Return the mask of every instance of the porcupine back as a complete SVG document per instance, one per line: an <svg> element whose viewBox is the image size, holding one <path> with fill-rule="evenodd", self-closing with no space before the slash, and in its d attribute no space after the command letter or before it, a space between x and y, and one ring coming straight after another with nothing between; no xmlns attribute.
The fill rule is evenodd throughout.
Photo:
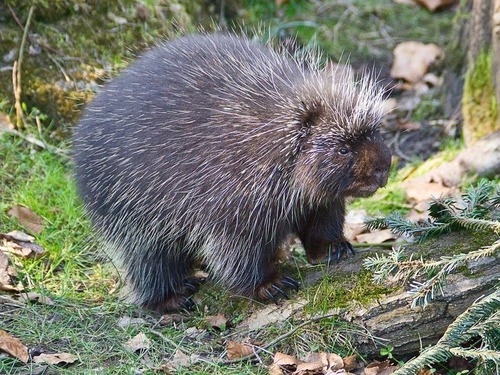
<svg viewBox="0 0 500 375"><path fill-rule="evenodd" d="M178 291L191 270L191 263L196 259L207 265L213 277L237 293L250 294L267 276L258 269L273 267L278 246L289 233L299 232L305 216L316 207L342 198L350 182L339 166L316 156L337 141L354 142L378 131L378 121L381 115L380 92L375 90L368 78L358 85L346 78L338 80L268 48L234 36L218 34L183 37L152 49L106 87L87 108L74 134L75 161L78 186L96 229L106 242L112 257L122 269L134 302L154 309Z"/></svg>

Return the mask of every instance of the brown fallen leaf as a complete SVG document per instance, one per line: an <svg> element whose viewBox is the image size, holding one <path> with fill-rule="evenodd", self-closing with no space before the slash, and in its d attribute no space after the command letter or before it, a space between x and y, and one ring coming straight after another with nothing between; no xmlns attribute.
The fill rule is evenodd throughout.
<svg viewBox="0 0 500 375"><path fill-rule="evenodd" d="M127 341L124 345L125 349L131 352L135 352L140 350L144 350L148 349L151 345L151 341L145 334L141 332L132 338Z"/></svg>
<svg viewBox="0 0 500 375"><path fill-rule="evenodd" d="M389 375L396 371L399 367L393 365L387 360L379 362L380 361L375 361L367 365L364 370L365 374L366 375Z"/></svg>
<svg viewBox="0 0 500 375"><path fill-rule="evenodd" d="M21 205L15 205L8 211L8 215L17 219L20 225L34 233L39 234L43 229L43 223L42 218L29 208Z"/></svg>
<svg viewBox="0 0 500 375"><path fill-rule="evenodd" d="M393 51L394 59L391 69L391 77L397 79L402 79L414 83L422 79L427 72L428 68L437 61L438 58L442 56L443 53L441 48L434 44L426 44L413 41L399 43Z"/></svg>
<svg viewBox="0 0 500 375"><path fill-rule="evenodd" d="M429 182L426 176L422 176L409 180L405 181L401 186L406 189L406 193L407 199L411 201L416 203L428 200L432 198L438 198L448 196L452 193L452 190L448 187L443 186L441 183Z"/></svg>
<svg viewBox="0 0 500 375"><path fill-rule="evenodd" d="M282 369L281 369L279 365L273 363L268 367L269 375L284 375L284 373Z"/></svg>
<svg viewBox="0 0 500 375"><path fill-rule="evenodd" d="M44 363L56 365L59 364L69 364L73 363L78 360L78 356L68 353L51 353L53 354L44 353L40 354L40 355L33 357L33 362L38 363Z"/></svg>
<svg viewBox="0 0 500 375"><path fill-rule="evenodd" d="M176 373L180 367L187 367L194 364L199 361L199 356L194 354L190 355L185 354L184 352L178 349L171 360L164 364L161 368L169 374L172 373Z"/></svg>
<svg viewBox="0 0 500 375"><path fill-rule="evenodd" d="M7 291L16 291L16 289L12 284L12 279L11 275L9 271L9 260L8 256L0 251L0 290Z"/></svg>
<svg viewBox="0 0 500 375"><path fill-rule="evenodd" d="M28 352L28 348L17 338L12 336L8 333L6 331L0 330L0 350L3 351L27 364L29 357Z"/></svg>
<svg viewBox="0 0 500 375"><path fill-rule="evenodd" d="M343 359L344 367L344 369L347 371L352 371L359 367L359 364L357 360L357 356L358 355L354 354Z"/></svg>
<svg viewBox="0 0 500 375"><path fill-rule="evenodd" d="M227 326L228 320L223 314L218 314L216 315L211 316L207 316L206 315L205 320L212 328L216 328L220 330L225 330Z"/></svg>
<svg viewBox="0 0 500 375"><path fill-rule="evenodd" d="M457 0L416 0L417 3L423 6L432 12L436 10L453 4L457 2Z"/></svg>
<svg viewBox="0 0 500 375"><path fill-rule="evenodd" d="M343 368L344 364L342 358L338 355L334 353L329 353L321 352L319 353L313 353L309 355L302 361L312 363L322 363L325 370L330 370L335 371Z"/></svg>
<svg viewBox="0 0 500 375"><path fill-rule="evenodd" d="M274 356L273 363L279 366L283 366L287 368L293 367L294 368L293 372L294 371L297 365L302 362L296 357L279 352L276 352Z"/></svg>
<svg viewBox="0 0 500 375"><path fill-rule="evenodd" d="M15 254L24 258L38 258L44 255L45 249L44 251L43 247L33 242L35 238L19 231L14 231L5 234L0 232L0 252Z"/></svg>
<svg viewBox="0 0 500 375"><path fill-rule="evenodd" d="M253 349L250 345L237 342L233 341L228 341L226 346L227 356L229 360L233 359L240 358L244 357L253 353Z"/></svg>
<svg viewBox="0 0 500 375"><path fill-rule="evenodd" d="M293 375L317 375L324 374L324 366L322 362L304 362L298 364L297 367L296 371L293 372Z"/></svg>
<svg viewBox="0 0 500 375"><path fill-rule="evenodd" d="M390 229L385 229L383 230L377 230L372 232L361 234L356 236L356 241L360 243L368 243L379 244L389 240L393 240L396 239L396 234L392 233Z"/></svg>
<svg viewBox="0 0 500 375"><path fill-rule="evenodd" d="M280 322L285 321L296 311L302 308L308 302L303 299L299 299L294 301L285 301L280 305L272 305L267 306L262 309L253 312L251 316L237 326L239 327L243 327L247 326L250 330L255 330L264 326L276 324Z"/></svg>
<svg viewBox="0 0 500 375"><path fill-rule="evenodd" d="M0 135L5 132L7 132L14 129L14 126L10 120L9 116L2 112L0 112Z"/></svg>

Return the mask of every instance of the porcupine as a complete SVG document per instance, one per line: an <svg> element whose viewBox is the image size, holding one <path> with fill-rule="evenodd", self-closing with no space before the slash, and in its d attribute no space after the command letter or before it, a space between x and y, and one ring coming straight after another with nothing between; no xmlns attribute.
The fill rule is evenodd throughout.
<svg viewBox="0 0 500 375"><path fill-rule="evenodd" d="M188 307L192 303L190 296L196 288L190 277L197 262L204 264L212 278L238 294L267 299L286 297L285 289L299 287L296 281L279 273L276 266L279 246L291 235L299 236L311 264L334 260L353 250L343 235L346 197L367 197L386 184L391 155L380 136L379 125L382 114L382 94L368 75L356 82L327 73L300 59L233 35L213 34L187 36L159 45L146 53L102 90L86 109L74 133L74 156L77 184L95 228L105 241L113 260L118 263L130 292L132 302L153 310L165 311Z"/></svg>

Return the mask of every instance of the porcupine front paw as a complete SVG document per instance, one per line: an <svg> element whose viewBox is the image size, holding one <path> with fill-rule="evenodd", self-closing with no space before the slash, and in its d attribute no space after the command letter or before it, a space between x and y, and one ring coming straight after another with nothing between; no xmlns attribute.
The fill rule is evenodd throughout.
<svg viewBox="0 0 500 375"><path fill-rule="evenodd" d="M264 283L259 286L256 290L255 294L259 300L270 300L277 304L280 299L289 299L288 295L284 290L291 289L296 291L300 288L300 283L290 277L280 275L271 280Z"/></svg>
<svg viewBox="0 0 500 375"><path fill-rule="evenodd" d="M330 264L334 263L339 262L343 255L350 256L354 255L355 251L353 247L350 242L343 240L345 241L341 241L333 243L327 247L327 253L325 257L318 259L311 259L310 263L314 265L321 264Z"/></svg>

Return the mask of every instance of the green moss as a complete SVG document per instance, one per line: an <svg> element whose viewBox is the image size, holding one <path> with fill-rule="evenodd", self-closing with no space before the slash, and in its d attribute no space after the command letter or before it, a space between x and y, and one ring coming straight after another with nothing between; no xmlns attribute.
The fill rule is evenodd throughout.
<svg viewBox="0 0 500 375"><path fill-rule="evenodd" d="M352 273L347 273L326 274L320 283L316 286L312 287L307 291L309 303L305 307L305 312L313 315L319 313L325 313L333 308L340 308L349 306L354 302L365 305L391 291L389 288L372 283L372 273L365 270L356 274Z"/></svg>
<svg viewBox="0 0 500 375"><path fill-rule="evenodd" d="M464 123L463 130L465 142L470 143L500 128L500 124L498 120L498 106L493 82L492 59L492 52L483 51L479 55L474 65L468 71L465 77L465 81L462 102L462 111L464 119Z"/></svg>

